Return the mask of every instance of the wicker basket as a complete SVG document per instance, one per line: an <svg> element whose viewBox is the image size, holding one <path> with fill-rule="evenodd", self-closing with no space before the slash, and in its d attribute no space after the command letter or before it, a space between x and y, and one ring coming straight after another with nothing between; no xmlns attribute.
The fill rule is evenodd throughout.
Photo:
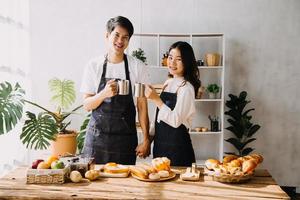
<svg viewBox="0 0 300 200"><path fill-rule="evenodd" d="M249 174L241 175L222 174L218 174L212 173L211 175L214 181L216 181L224 183L241 183L245 182L249 180L253 177L253 173Z"/></svg>
<svg viewBox="0 0 300 200"><path fill-rule="evenodd" d="M27 184L60 184L64 183L67 177L70 172L70 167L67 167L63 169L31 169L31 168L27 170Z"/></svg>

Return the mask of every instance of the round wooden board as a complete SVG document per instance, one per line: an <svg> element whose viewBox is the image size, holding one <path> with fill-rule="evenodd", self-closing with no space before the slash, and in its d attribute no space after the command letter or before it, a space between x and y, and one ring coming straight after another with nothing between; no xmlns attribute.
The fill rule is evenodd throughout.
<svg viewBox="0 0 300 200"><path fill-rule="evenodd" d="M159 180L154 180L141 178L131 173L131 176L135 178L136 179L141 180L139 181L152 182L157 182L169 180L174 178L175 176L176 178L176 173L175 173L171 171L169 177L163 178L157 179Z"/></svg>

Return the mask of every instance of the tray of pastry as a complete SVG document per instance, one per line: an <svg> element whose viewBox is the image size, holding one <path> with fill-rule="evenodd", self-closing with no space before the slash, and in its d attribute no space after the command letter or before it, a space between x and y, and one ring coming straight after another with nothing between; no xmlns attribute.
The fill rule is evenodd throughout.
<svg viewBox="0 0 300 200"><path fill-rule="evenodd" d="M129 167L124 165L115 163L114 162L110 162L106 164L105 165L100 167L100 173L99 171L100 177L117 178L124 178L128 177L128 176L130 172Z"/></svg>
<svg viewBox="0 0 300 200"><path fill-rule="evenodd" d="M145 163L138 163L138 164L134 166L130 166L130 170L132 177L142 181L151 182L164 181L172 179L176 177L176 173L171 170L170 165L170 161L168 158L164 157L160 157L152 160L151 164Z"/></svg>

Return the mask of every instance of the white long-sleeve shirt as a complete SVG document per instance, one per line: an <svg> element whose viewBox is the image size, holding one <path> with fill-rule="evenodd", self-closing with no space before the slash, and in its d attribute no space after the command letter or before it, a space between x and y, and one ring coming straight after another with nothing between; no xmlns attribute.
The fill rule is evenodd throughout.
<svg viewBox="0 0 300 200"><path fill-rule="evenodd" d="M194 87L188 82L185 83L185 85L181 86L183 82L183 77L176 77L178 78L173 78L166 81L164 85L167 85L165 89L163 90L166 92L176 93L177 90L177 101L174 109L172 110L165 104L164 103L159 111L158 110L157 122L163 121L169 125L175 128L179 127L182 124L186 126L186 127L190 129L192 125L192 121L194 117L196 112L195 103L195 96ZM155 133L155 123L154 121L151 125L150 130L150 135L154 135Z"/></svg>

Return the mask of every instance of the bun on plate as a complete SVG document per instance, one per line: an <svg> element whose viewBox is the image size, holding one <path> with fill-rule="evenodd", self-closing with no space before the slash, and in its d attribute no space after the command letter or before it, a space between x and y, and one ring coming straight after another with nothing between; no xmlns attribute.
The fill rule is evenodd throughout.
<svg viewBox="0 0 300 200"><path fill-rule="evenodd" d="M159 171L163 170L170 171L170 167L171 161L166 157L156 157L158 158L154 158L152 161L152 166L153 166L155 170Z"/></svg>
<svg viewBox="0 0 300 200"><path fill-rule="evenodd" d="M107 173L113 173L111 174L120 173L128 173L129 171L129 167L119 164L111 162L104 165L104 172Z"/></svg>
<svg viewBox="0 0 300 200"><path fill-rule="evenodd" d="M149 175L149 179L154 180L159 180L160 179L160 175L157 173L150 173Z"/></svg>
<svg viewBox="0 0 300 200"><path fill-rule="evenodd" d="M150 164L146 163L140 163L136 165L140 167L141 167L146 170L149 174L154 173L156 173L157 172L154 167L153 168Z"/></svg>

